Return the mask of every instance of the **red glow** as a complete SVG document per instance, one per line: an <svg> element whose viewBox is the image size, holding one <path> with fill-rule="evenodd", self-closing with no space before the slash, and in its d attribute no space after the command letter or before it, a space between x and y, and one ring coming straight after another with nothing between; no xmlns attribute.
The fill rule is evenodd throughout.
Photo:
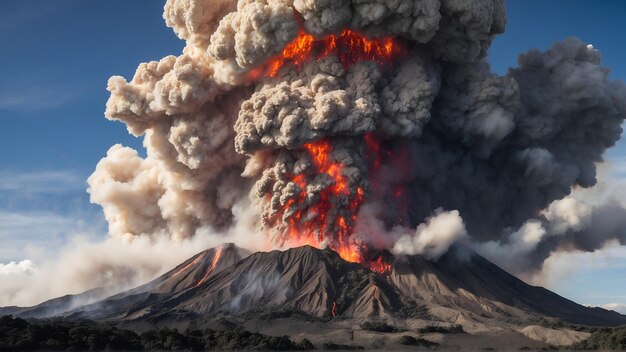
<svg viewBox="0 0 626 352"><path fill-rule="evenodd" d="M336 302L333 302L332 309L331 308L331 313L332 317L336 317L336 312L335 314L336 306Z"/></svg>
<svg viewBox="0 0 626 352"><path fill-rule="evenodd" d="M345 165L332 159L333 146L329 140L323 139L302 146L302 150L308 154L314 169L313 175L297 174L291 176L289 181L298 186L300 192L294 197L290 197L280 208L276 216L264 219L271 225L284 222L283 239L293 245L310 245L318 248L325 245L337 252L344 260L363 264L384 275L389 271L382 257L372 260L368 248L351 238L358 211L365 200L366 190L355 184L344 174ZM400 41L392 37L369 39L360 33L347 29L337 35L331 34L319 39L301 30L296 38L290 43L286 45L280 54L270 59L264 67L258 68L249 73L253 79L261 76L276 77L281 69L290 63L299 69L309 60L321 60L330 56L336 56L346 70L359 61L373 61L381 65L390 65L399 57L405 54L406 50ZM380 142L372 133L364 136L369 160L370 175L377 172L381 167L382 157ZM330 184L321 190L306 191L310 178L320 175L327 175ZM313 193L316 198L309 199ZM375 196L379 193L374 190Z"/></svg>
<svg viewBox="0 0 626 352"><path fill-rule="evenodd" d="M371 270L376 272L382 275L387 275L391 273L392 268L391 264L387 263L382 256L379 256L375 261L371 261L369 264Z"/></svg>
<svg viewBox="0 0 626 352"><path fill-rule="evenodd" d="M182 268L172 275L175 276L176 276L189 269L201 259L204 257L204 254L203 254L194 259L193 261Z"/></svg>
<svg viewBox="0 0 626 352"><path fill-rule="evenodd" d="M304 174L292 175L290 181L299 186L300 192L296 197L290 198L282 207L276 219L283 219L287 225L284 235L286 241L293 245L309 245L319 248L325 245L337 252L345 261L364 264L374 271L383 274L389 272L388 265L384 261L382 257L372 260L366 255L368 249L351 238L358 210L365 200L365 189L352 185L349 178L342 173L345 167L342 163L332 160L333 147L329 140L322 139L318 141L306 144L302 148L308 155L314 170L313 177L325 174L331 181L327 187L319 191L316 203L304 206L308 196L306 188L308 183L307 178ZM348 199L348 203L339 211L330 211L337 207L336 199Z"/></svg>
<svg viewBox="0 0 626 352"><path fill-rule="evenodd" d="M407 146L400 143L392 147L382 145L380 140L373 134L365 134L366 152L368 160L371 188L373 196L377 199L393 199L393 201L387 201L386 204L395 204L394 212L399 217L393 220L393 225L403 225L407 213L409 209L409 199L406 190L406 185L409 181L411 176L411 171L409 159L409 152Z"/></svg>
<svg viewBox="0 0 626 352"><path fill-rule="evenodd" d="M220 259L222 252L222 248L217 248L215 253L213 257L211 265L202 278L194 287L195 288L196 288L206 281L206 280L211 273L215 270Z"/></svg>
<svg viewBox="0 0 626 352"><path fill-rule="evenodd" d="M288 225L286 237L290 242L298 244L306 244L318 247L326 240L329 247L339 253L343 259L353 262L363 262L360 250L349 238L353 231L352 225L356 219L356 213L364 199L364 191L359 186L354 190L351 186L349 178L343 174L344 164L329 159L334 148L327 139L303 145L303 150L307 151L316 175L326 174L333 182L319 193L319 200L305 209L298 209L289 213L286 220ZM282 209L282 216L294 206L302 204L307 198L306 184L308 183L304 174L293 175L290 181L297 185L300 189L300 194L296 197L289 200ZM329 216L330 210L334 208L333 200L342 197L346 197L350 200L347 209L347 215L338 215L333 219ZM332 228L333 236L329 235Z"/></svg>
<svg viewBox="0 0 626 352"><path fill-rule="evenodd" d="M298 68L302 67L305 62L312 58L320 60L332 55L338 57L346 70L359 61L374 61L382 65L392 63L394 57L405 53L406 51L399 41L392 37L369 39L362 34L345 28L339 35L330 34L321 39L316 39L311 35L301 30L298 35L293 41L286 45L281 54L269 60L266 70L265 75L269 77L275 77L283 66L290 62ZM258 77L259 72L255 71L253 74Z"/></svg>

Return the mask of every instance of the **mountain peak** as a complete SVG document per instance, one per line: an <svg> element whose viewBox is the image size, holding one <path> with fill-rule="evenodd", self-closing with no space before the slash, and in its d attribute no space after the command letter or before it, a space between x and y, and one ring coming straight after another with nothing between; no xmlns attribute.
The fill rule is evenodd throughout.
<svg viewBox="0 0 626 352"><path fill-rule="evenodd" d="M468 249L455 247L434 262L422 256L398 256L390 262L393 268L389 275L381 276L362 265L345 261L335 251L305 246L279 251L249 253L230 243L202 251L155 280L131 290L123 292L96 303L66 312L66 316L115 321L168 321L174 312L176 316L191 319L224 316L288 316L292 315L325 318L363 319L375 317L414 318L459 324L477 324L498 326L503 321L533 321L542 316L559 318L572 323L591 325L617 325L626 323L626 317L614 312L581 306L540 287L530 286Z"/></svg>

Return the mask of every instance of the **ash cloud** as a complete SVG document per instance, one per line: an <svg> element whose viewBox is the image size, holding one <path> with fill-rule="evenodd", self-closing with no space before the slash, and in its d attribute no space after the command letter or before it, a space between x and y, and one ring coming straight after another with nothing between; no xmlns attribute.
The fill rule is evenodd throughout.
<svg viewBox="0 0 626 352"><path fill-rule="evenodd" d="M597 164L603 161L602 153L619 139L626 114L626 88L622 82L609 80L609 70L601 66L600 52L576 38L568 38L544 52L533 50L520 56L518 65L502 77L491 72L485 56L494 37L505 30L504 0L355 1L288 0L169 0L164 7L164 20L187 45L181 55L141 64L131 82L115 75L109 80L106 118L124 122L132 134L144 137L147 158L126 147L113 146L89 179L90 199L103 207L113 235L130 239L142 235L165 236L177 241L192 237L202 228L225 232L238 225L232 209L250 198L256 222L250 231L266 231L278 245L285 244L291 214L320 215L314 211L328 189L334 187L338 179L317 172L303 146L323 140L332 147L328 158L343 165L340 176L347 181L347 190L334 193L322 223L330 237L339 232L336 218L344 220L359 239L359 222L374 221L357 214L377 217L383 237L387 232L390 240L375 240L389 248L410 247L410 252L424 252L430 237L444 249L458 236L440 236L435 226L444 214L454 220L454 234L463 234L494 257L511 250L524 263L523 270L538 270L545 259L554 251L595 250L612 238L623 242L624 207L611 203L591 208L567 203L573 188L591 188L597 181ZM365 60L346 68L336 56L308 60L299 66L288 62L272 77L262 75L265 64L303 31L321 39L348 28L372 38L391 37L407 47L407 54L387 65ZM366 135L375 136L386 156L372 162ZM369 212L349 208L362 191L363 204L379 211ZM397 236L397 227L418 230L413 237ZM292 178L303 175L300 184Z"/></svg>

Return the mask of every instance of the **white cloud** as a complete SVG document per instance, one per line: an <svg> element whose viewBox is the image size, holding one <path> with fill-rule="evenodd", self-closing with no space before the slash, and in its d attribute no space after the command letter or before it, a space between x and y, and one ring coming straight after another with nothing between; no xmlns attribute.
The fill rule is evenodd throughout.
<svg viewBox="0 0 626 352"><path fill-rule="evenodd" d="M65 85L59 86L55 86L47 85L36 82L32 82L29 86L21 88L19 87L12 87L0 89L0 110L7 110L21 112L31 112L53 108L62 106L79 98L82 93L79 88Z"/></svg>
<svg viewBox="0 0 626 352"><path fill-rule="evenodd" d="M98 287L114 288L120 290L141 284L170 269L184 260L205 249L227 242L233 242L252 251L274 249L273 244L255 232L250 221L254 212L252 207L238 206L234 207L235 225L226 232L216 233L208 228L200 228L193 238L177 241L164 237L143 235L131 238L125 237L110 237L95 239L95 235L87 231L82 234L71 236L55 250L49 246L37 251L29 250L24 257L32 260L36 265L36 270L29 274L0 277L0 306L14 305L29 306L53 298L68 294L74 294ZM22 222L32 225L28 218L18 218L12 221L17 224ZM55 216L49 219L43 219L36 228L42 226ZM0 242L4 244L5 240L0 237ZM69 220L71 230L73 221ZM0 217L0 226L3 225Z"/></svg>
<svg viewBox="0 0 626 352"><path fill-rule="evenodd" d="M609 303L607 304L601 305L600 307L610 310L612 310L622 314L626 314L626 304L620 303Z"/></svg>
<svg viewBox="0 0 626 352"><path fill-rule="evenodd" d="M75 235L88 233L102 236L107 228L102 214L94 209L89 208L87 199L85 178L71 170L51 170L29 171L0 170L0 244L0 262L21 259L27 256L25 250L35 250L39 248L47 250L54 250L60 248L68 238Z"/></svg>
<svg viewBox="0 0 626 352"><path fill-rule="evenodd" d="M622 267L626 267L626 248L614 241L610 241L603 249L592 252L554 252L544 263L542 271L531 280L534 284L543 285L550 287L555 287L563 285L569 280L574 278L577 274L583 271L600 271L606 269Z"/></svg>
<svg viewBox="0 0 626 352"><path fill-rule="evenodd" d="M35 272L36 268L35 264L29 260L24 260L19 262L12 262L5 264L0 263L0 276L28 275L29 275Z"/></svg>
<svg viewBox="0 0 626 352"><path fill-rule="evenodd" d="M72 215L65 215L49 212L16 212L0 210L0 252L0 261L13 260L25 257L26 251L53 251L64 245L69 238L78 235L86 236L91 238L102 237L106 227L101 214L93 214L88 218L83 218Z"/></svg>
<svg viewBox="0 0 626 352"><path fill-rule="evenodd" d="M98 241L77 236L73 238L64 246L56 251L45 251L32 260L37 263L37 268L29 272L25 269L21 272L14 271L15 275L7 276L0 275L0 306L31 306L47 300L68 294L76 294L98 287L102 287L117 291L130 288L142 284L171 269L196 253L224 242L224 238L209 231L204 231L189 239L177 242L165 237L138 236L132 239L111 237ZM29 268L30 264L23 264L22 267ZM20 264L10 263L11 268Z"/></svg>
<svg viewBox="0 0 626 352"><path fill-rule="evenodd" d="M626 314L626 304L622 303L609 303L605 304L598 305L590 304L585 304L585 306L590 307L598 307L617 312L621 314Z"/></svg>
<svg viewBox="0 0 626 352"><path fill-rule="evenodd" d="M50 212L12 212L0 210L0 238L7 239L16 236L28 239L44 238L54 234L74 232L81 225L87 225L79 219L74 219Z"/></svg>
<svg viewBox="0 0 626 352"><path fill-rule="evenodd" d="M610 307L605 305L626 300L626 282L620 274L626 267L626 247L622 246L616 241L610 241L603 249L592 252L556 252L545 261L542 272L529 280L532 284L544 286L563 296L578 302L586 302L590 305L603 307L626 313L624 310L618 310L619 306Z"/></svg>
<svg viewBox="0 0 626 352"><path fill-rule="evenodd" d="M74 172L63 170L44 170L42 171L18 172L0 171L0 192L41 193L57 193L75 190L86 190L86 183L85 179Z"/></svg>

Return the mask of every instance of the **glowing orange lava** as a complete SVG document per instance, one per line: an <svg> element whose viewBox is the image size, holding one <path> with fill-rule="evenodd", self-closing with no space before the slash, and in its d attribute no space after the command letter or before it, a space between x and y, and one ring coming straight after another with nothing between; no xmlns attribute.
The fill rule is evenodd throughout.
<svg viewBox="0 0 626 352"><path fill-rule="evenodd" d="M367 254L367 248L362 244L357 243L352 237L358 211L365 199L365 191L360 187L352 185L349 178L343 172L345 166L341 163L331 159L333 147L329 140L323 139L318 141L306 144L302 148L309 156L316 175L325 174L330 180L329 185L320 191L316 202L305 207L300 206L307 200L307 180L304 174L293 175L290 180L299 187L300 191L298 195L288 200L282 208L281 215L287 223L286 237L289 242L296 245L309 245L319 248L325 245L336 252L346 261L364 264L372 270L381 274L385 274L391 269L381 256L373 260ZM339 199L348 199L347 204L343 205L334 204Z"/></svg>
<svg viewBox="0 0 626 352"><path fill-rule="evenodd" d="M348 177L343 174L344 165L340 162L332 161L330 157L333 148L328 140L321 140L303 145L310 158L316 174L325 174L331 179L331 184L320 192L318 201L306 209L295 209L287 218L288 227L287 238L292 242L300 244L308 244L319 248L322 242L329 239L328 246L339 253L343 259L353 262L363 262L360 252L355 244L351 243L349 238L352 233L352 225L356 219L356 213L364 199L364 191L359 187L353 190ZM307 197L307 181L304 175L300 174L292 176L291 181L300 188L300 194L287 202L283 208L283 212L288 211L292 207L303 203ZM329 216L330 210L334 207L333 200L344 196L350 200L346 210L333 218ZM332 227L333 236L327 236Z"/></svg>
<svg viewBox="0 0 626 352"><path fill-rule="evenodd" d="M391 264L387 263L382 256L379 256L375 261L371 261L369 264L370 269L373 271L377 272L382 275L387 275L391 273L392 268Z"/></svg>
<svg viewBox="0 0 626 352"><path fill-rule="evenodd" d="M201 285L216 268L221 256L222 252L222 248L216 248L216 251L213 257L211 265L202 278L194 287L195 288L196 288Z"/></svg>
<svg viewBox="0 0 626 352"><path fill-rule="evenodd" d="M350 179L344 173L345 166L341 163L330 159L334 147L329 140L324 139L303 145L302 149L307 152L315 171L315 175L327 175L330 185L321 190L313 190L317 198L312 205L309 197L307 176L300 174L292 175L290 181L299 187L299 193L282 204L277 216L272 219L268 219L270 223L286 222L285 237L293 245L310 245L318 248L326 245L337 252L344 260L363 264L384 275L388 270L381 256L373 260L367 248L351 238L358 211L365 199L365 190L358 185L352 185ZM251 71L250 74L254 79L263 75L275 78L284 66L290 64L299 69L309 60L321 60L330 56L337 57L346 70L359 61L373 61L383 66L392 64L407 51L402 42L396 38L388 37L372 39L352 30L347 29L338 34L331 34L319 39L301 30L296 38L284 47L280 54L270 59L265 66ZM373 151L374 159L372 167L377 171L380 167L380 145L377 150ZM378 143L373 135L366 135L366 144Z"/></svg>
<svg viewBox="0 0 626 352"><path fill-rule="evenodd" d="M201 259L204 257L204 253L201 255L200 255L190 263L185 266L175 273L174 272L173 276L176 276L189 269Z"/></svg>
<svg viewBox="0 0 626 352"><path fill-rule="evenodd" d="M293 41L286 45L281 54L269 60L265 73L267 77L275 77L283 66L290 62L297 68L301 68L305 62L311 59L321 60L331 55L337 56L346 70L359 61L373 61L383 65L392 63L396 56L404 54L406 50L398 40L392 37L369 39L362 34L345 28L339 35L330 34L321 39L317 39L313 36L301 30L298 35ZM252 75L258 76L260 72L256 71Z"/></svg>

